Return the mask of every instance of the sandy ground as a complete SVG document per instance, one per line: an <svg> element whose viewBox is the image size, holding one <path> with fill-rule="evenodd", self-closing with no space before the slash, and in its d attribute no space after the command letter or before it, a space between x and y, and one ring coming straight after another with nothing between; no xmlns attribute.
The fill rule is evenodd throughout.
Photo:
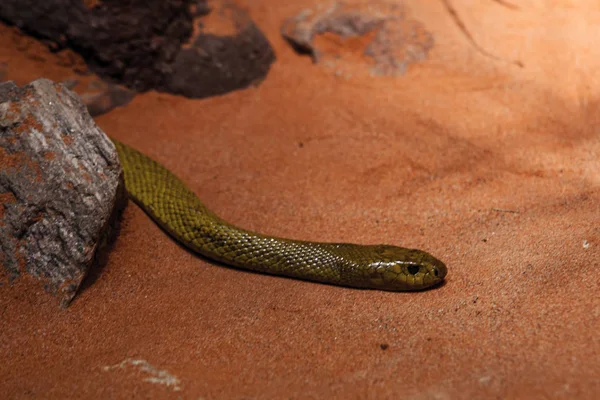
<svg viewBox="0 0 600 400"><path fill-rule="evenodd" d="M318 65L294 53L278 33L282 20L318 2L240 2L268 36L279 58L261 86L218 97L197 101L150 92L96 120L105 132L147 153L175 172L219 215L244 227L276 235L312 240L394 244L425 249L445 261L450 270L444 287L420 293L394 293L348 289L245 272L219 266L191 254L172 241L133 203L126 209L120 235L106 265L66 311L58 309L56 300L24 278L0 289L0 391L9 398L161 398L170 399L327 398L488 399L525 398L592 399L600 397L600 103L600 46L600 7L593 1L526 1L515 8L500 1L404 2L407 14L433 35L435 44L426 61L412 65L403 77L371 77L362 56L342 58L337 65ZM24 84L40 76L61 80L73 74L50 54L22 48L7 28L1 28L0 62L9 62L5 78ZM452 6L475 42L470 41L447 8ZM324 37L319 43L353 51Z"/></svg>

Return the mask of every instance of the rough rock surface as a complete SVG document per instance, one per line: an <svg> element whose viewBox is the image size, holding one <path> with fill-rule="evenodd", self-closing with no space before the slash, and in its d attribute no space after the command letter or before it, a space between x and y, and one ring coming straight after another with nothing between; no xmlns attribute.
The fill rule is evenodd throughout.
<svg viewBox="0 0 600 400"><path fill-rule="evenodd" d="M119 0L87 1L77 0L3 0L0 4L0 19L48 43L53 51L61 52L68 47L83 56L90 70L113 83L122 84L135 91L154 89L196 98L219 94L246 87L263 79L274 60L273 50L263 34L247 15L233 4L210 1L210 8L205 0L134 0L126 2ZM113 94L108 94L99 108L107 108L106 104L120 103L123 99L115 99ZM219 32L224 22L234 28L226 33Z"/></svg>
<svg viewBox="0 0 600 400"><path fill-rule="evenodd" d="M135 0L124 2L120 0L87 1L75 0L49 0L41 2L37 0L3 0L0 4L0 18L42 39L49 41L55 50L70 47L84 55L91 69L100 75L110 77L136 90L145 90L159 86L170 71L169 66L182 44L192 32L192 17L190 9L195 0Z"/></svg>
<svg viewBox="0 0 600 400"><path fill-rule="evenodd" d="M243 10L230 2L224 1L210 1L211 11L199 13L200 17L195 22L195 33L188 45L181 49L175 58L172 67L173 71L165 80L164 89L168 92L179 94L193 98L198 98L222 94L257 83L265 77L275 58L274 52L262 32Z"/></svg>
<svg viewBox="0 0 600 400"><path fill-rule="evenodd" d="M428 53L434 46L433 36L424 27L422 23L408 18L404 9L396 4L370 4L334 2L329 6L303 10L296 15L285 20L281 28L281 33L298 52L310 54L315 63L323 63L330 66L335 64L338 74L345 67L339 64L358 61L356 59L346 60L348 53L356 52L363 57L362 63L369 66L372 75L403 75L410 64L425 60ZM363 36L365 40L357 46L349 39ZM325 35L329 43L322 41L316 43L315 37Z"/></svg>
<svg viewBox="0 0 600 400"><path fill-rule="evenodd" d="M63 86L43 78L21 88L10 82L0 83L0 250L0 264L11 279L25 273L41 280L49 291L57 294L63 306L67 305L75 295L94 260L98 250L107 240L119 211L126 204L121 169L113 144L97 126L77 96Z"/></svg>

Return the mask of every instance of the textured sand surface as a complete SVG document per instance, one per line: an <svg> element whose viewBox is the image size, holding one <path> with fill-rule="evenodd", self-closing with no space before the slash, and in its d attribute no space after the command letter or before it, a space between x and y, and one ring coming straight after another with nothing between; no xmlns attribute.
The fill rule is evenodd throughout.
<svg viewBox="0 0 600 400"><path fill-rule="evenodd" d="M121 233L107 264L67 310L59 310L55 300L26 279L0 289L0 391L10 398L177 398L187 399L308 398L407 398L412 399L539 398L592 399L600 397L600 103L600 8L596 2L530 1L513 8L499 1L405 2L405 12L434 36L435 44L426 61L411 65L403 77L371 77L361 56L341 58L339 64L317 65L293 52L278 33L282 20L318 3L304 0L296 3L241 1L274 46L278 60L259 87L198 101L150 92L96 120L105 132L145 152L175 172L219 215L246 228L299 239L393 244L426 249L446 262L450 271L445 286L421 293L393 293L347 289L239 271L204 261L175 244L133 203L125 211ZM0 62L10 63L5 77L23 84L40 76L61 80L69 75L48 53L36 61L1 28ZM469 40L448 7L458 16L477 45L499 59L486 55ZM355 51L324 35L317 44Z"/></svg>

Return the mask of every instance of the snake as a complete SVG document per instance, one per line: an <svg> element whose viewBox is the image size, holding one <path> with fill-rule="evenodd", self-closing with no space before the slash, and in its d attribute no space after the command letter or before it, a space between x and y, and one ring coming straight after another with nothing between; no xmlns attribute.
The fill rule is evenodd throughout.
<svg viewBox="0 0 600 400"><path fill-rule="evenodd" d="M241 228L227 222L208 209L195 194L173 173L156 161L137 150L117 140L111 138L115 146L121 163L126 190L129 197L165 231L186 248L207 258L228 266L257 272L346 287L392 291L414 291L430 288L443 282L448 269L444 263L425 251L389 245L364 245L349 243L331 243L296 240L262 234Z"/></svg>

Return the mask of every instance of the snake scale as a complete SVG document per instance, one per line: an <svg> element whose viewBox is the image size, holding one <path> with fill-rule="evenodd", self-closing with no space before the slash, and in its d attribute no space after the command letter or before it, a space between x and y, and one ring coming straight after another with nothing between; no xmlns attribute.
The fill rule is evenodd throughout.
<svg viewBox="0 0 600 400"><path fill-rule="evenodd" d="M186 185L167 169L142 153L112 138L124 171L125 186L131 199L137 204L156 222L179 242L188 248L210 259L232 266L254 271L343 286L394 291L407 291L424 289L442 282L447 272L445 264L425 251L386 245L363 245L344 243L323 243L286 239L261 234L239 228L225 221L210 211Z"/></svg>

